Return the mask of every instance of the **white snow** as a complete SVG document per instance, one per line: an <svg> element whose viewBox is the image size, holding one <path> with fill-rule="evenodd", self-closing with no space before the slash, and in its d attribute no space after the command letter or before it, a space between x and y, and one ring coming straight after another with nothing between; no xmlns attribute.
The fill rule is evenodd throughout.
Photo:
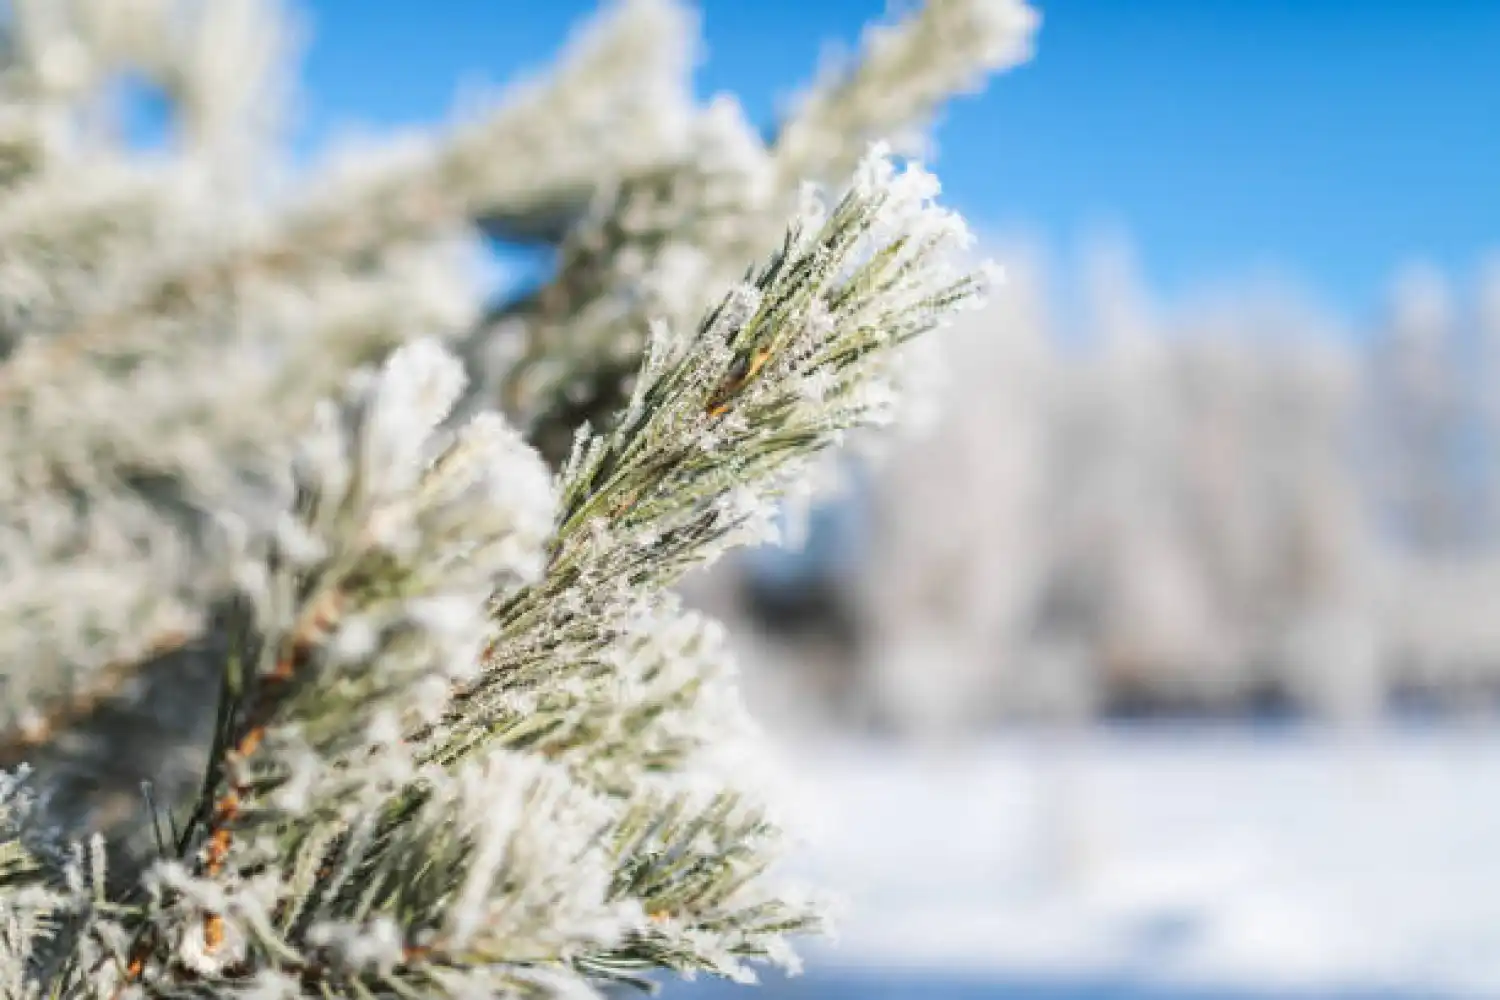
<svg viewBox="0 0 1500 1000"><path fill-rule="evenodd" d="M881 743L805 742L793 748L808 814L822 819L804 862L808 872L848 897L837 944L812 947L810 965L1020 977L1052 974L1254 990L1385 990L1500 995L1500 733L1478 730L1367 734L1119 729L1072 734L1009 736L976 745L918 752Z"/></svg>

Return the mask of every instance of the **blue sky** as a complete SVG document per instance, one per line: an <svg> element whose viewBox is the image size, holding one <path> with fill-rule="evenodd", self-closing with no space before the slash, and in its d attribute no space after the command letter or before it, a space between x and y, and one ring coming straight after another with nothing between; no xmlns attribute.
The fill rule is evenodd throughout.
<svg viewBox="0 0 1500 1000"><path fill-rule="evenodd" d="M1247 278L1286 278L1353 318L1377 309L1393 269L1410 259L1431 259L1463 282L1487 250L1500 250L1500 0L1042 0L1044 23L1036 61L995 81L985 94L951 104L938 131L937 168L950 199L984 232L1024 232L1068 260L1092 236L1105 230L1130 234L1153 289L1170 295ZM582 0L309 0L302 139L314 144L340 124L410 125L439 118L462 80L502 82L514 71L541 66L593 4ZM702 0L707 59L698 76L700 92L733 91L756 120L770 121L781 101L807 77L827 43L855 45L861 24L885 11L885 0Z"/></svg>

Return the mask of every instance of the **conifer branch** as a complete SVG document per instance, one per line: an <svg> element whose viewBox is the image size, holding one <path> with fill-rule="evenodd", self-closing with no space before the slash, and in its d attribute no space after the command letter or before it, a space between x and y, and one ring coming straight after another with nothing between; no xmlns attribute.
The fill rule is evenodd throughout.
<svg viewBox="0 0 1500 1000"><path fill-rule="evenodd" d="M785 836L757 775L764 747L740 700L722 628L679 604L671 589L686 571L769 533L774 507L844 435L898 416L908 348L982 291L962 259L968 238L920 167L898 170L878 147L833 204L798 186L727 99L700 111L690 102L688 16L671 0L625 0L547 76L436 141L316 175L301 200L269 201L251 183L252 147L273 137L255 102L275 91L276 11L250 0L207 6L163 0L139 26L118 20L103 0L18 6L17 47L0 56L0 270L0 534L0 649L9 686L5 724L31 723L0 749L39 762L38 787L69 790L44 751L85 744L104 794L101 756L136 741L116 703L153 700L139 681L150 651L212 673L158 705L189 723L128 759L150 783L136 821L87 841L91 799L58 811L32 806L21 784L0 781L0 996L9 998L579 996L665 970L752 979L756 963L795 964L788 937L821 928L821 906L775 874ZM558 281L507 317L526 325L520 365L491 364L503 337L472 328L483 294L471 271L477 224L555 233L564 251ZM155 165L92 130L98 95L123 71L167 85L191 127L182 149ZM228 81L204 53L221 36L238 39ZM854 161L829 157L823 176L838 180ZM517 422L483 411L498 394ZM107 718L118 728L78 740Z"/></svg>

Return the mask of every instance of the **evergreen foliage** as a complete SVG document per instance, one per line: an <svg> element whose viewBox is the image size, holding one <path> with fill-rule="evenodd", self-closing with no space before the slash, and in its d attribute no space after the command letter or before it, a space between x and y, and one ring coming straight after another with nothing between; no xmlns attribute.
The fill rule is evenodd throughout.
<svg viewBox="0 0 1500 1000"><path fill-rule="evenodd" d="M777 502L803 489L821 455L849 434L899 417L914 346L985 284L964 262L968 235L920 166L896 164L883 140L907 141L948 95L1025 56L1037 18L1017 0L935 0L869 32L859 59L822 77L767 142L748 127L732 100L691 101L692 16L670 0L620 0L578 37L554 68L426 138L358 151L285 186L275 157L290 21L270 0L12 0L0 52L0 667L7 685L1 706L0 993L4 998L582 996L664 970L752 978L751 962L793 963L787 938L821 926L820 907L772 872L784 840L718 625L680 605L672 589L683 573L768 534ZM558 272L533 296L487 308L480 249L484 233L543 239L559 247ZM145 81L172 106L172 137L160 150L133 146L116 113L123 81Z"/></svg>

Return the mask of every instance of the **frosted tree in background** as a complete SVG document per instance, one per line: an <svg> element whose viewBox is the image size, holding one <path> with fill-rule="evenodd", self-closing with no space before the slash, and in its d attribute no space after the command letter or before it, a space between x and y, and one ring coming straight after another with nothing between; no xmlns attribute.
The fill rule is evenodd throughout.
<svg viewBox="0 0 1500 1000"><path fill-rule="evenodd" d="M1400 274L1392 286L1383 349L1376 361L1377 398L1383 460L1376 472L1382 476L1380 496L1393 529L1417 548L1431 550L1450 548L1460 542L1465 511L1456 474L1463 390L1459 380L1456 302L1445 276L1431 266L1413 265Z"/></svg>
<svg viewBox="0 0 1500 1000"><path fill-rule="evenodd" d="M895 167L880 139L910 145L944 98L1028 54L1037 17L1017 0L934 0L868 32L858 57L825 73L765 142L727 97L700 108L690 97L691 14L668 0L621 0L579 35L553 68L423 138L347 153L289 185L276 155L288 83L286 11L257 0L16 0L5 8L0 70L0 660L6 682L0 754L13 769L0 783L0 995L12 998L166 996L576 996L666 969L750 978L749 961L791 962L786 936L818 927L820 911L769 873L784 838L753 777L759 757L719 628L672 596L681 574L767 532L776 498L798 491L830 445L902 413L908 352L983 285L962 263L967 236L920 167ZM486 302L481 232L541 240L559 247L557 274L525 301ZM134 147L118 108L128 84L160 90L173 112L161 149Z"/></svg>
<svg viewBox="0 0 1500 1000"><path fill-rule="evenodd" d="M1047 493L1062 526L1044 584L1043 628L1048 636L1073 636L1084 644L1095 674L1127 692L1140 686L1144 673L1153 673L1170 689L1188 671L1212 669L1216 655L1207 596L1193 577L1191 558L1177 532L1173 468L1182 433L1173 383L1174 354L1159 307L1146 295L1132 252L1121 242L1097 245L1084 263L1084 312L1091 349L1077 360L1078 376L1056 386L1056 423L1051 440L1058 472Z"/></svg>
<svg viewBox="0 0 1500 1000"><path fill-rule="evenodd" d="M997 683L1055 688L1059 671L1033 671L1013 657L1030 626L1050 528L1044 507L1047 469L1044 434L1054 358L1045 337L1044 292L1024 253L1000 254L1005 266L1005 294L984 311L970 314L946 337L942 376L944 404L934 423L893 447L872 474L871 523L849 586L868 634L864 641L873 714L888 724L926 734L953 730L992 715L997 707Z"/></svg>
<svg viewBox="0 0 1500 1000"><path fill-rule="evenodd" d="M1387 558L1385 607L1399 684L1459 704L1471 704L1500 675L1500 627L1486 610L1500 595L1500 536L1495 530L1497 458L1500 454L1500 421L1496 420L1497 318L1494 263L1480 271L1472 296L1461 295L1456 283L1430 264L1411 264L1393 285L1382 350L1374 360L1376 439L1370 449L1380 514L1396 539Z"/></svg>
<svg viewBox="0 0 1500 1000"><path fill-rule="evenodd" d="M1475 298L1475 319L1478 336L1479 356L1475 368L1479 376L1477 416L1486 442L1500 442L1500 393L1495 390L1500 384L1500 254L1489 256L1480 269ZM1500 538L1500 453L1488 452L1481 457L1484 497L1481 504L1481 531L1487 544Z"/></svg>
<svg viewBox="0 0 1500 1000"><path fill-rule="evenodd" d="M1342 332L1299 304L1263 294L1258 302L1231 302L1199 315L1192 323L1193 343L1184 346L1179 377L1184 404L1184 447L1180 465L1185 544L1194 554L1230 654L1216 685L1241 697L1282 697L1324 715L1367 719L1379 709L1383 694L1376 674L1372 573L1375 568L1375 533L1356 475L1357 412L1361 403L1358 364Z"/></svg>
<svg viewBox="0 0 1500 1000"><path fill-rule="evenodd" d="M857 562L841 578L855 632L842 661L802 643L802 656L846 663L846 679L817 693L866 707L859 716L924 735L948 734L1016 716L1053 721L1079 720L1101 711L1237 712L1257 707L1292 708L1341 724L1368 724L1396 699L1413 695L1469 705L1500 688L1500 632L1487 610L1500 593L1500 560L1478 517L1486 501L1485 457L1495 445L1490 367L1467 373L1459 345L1395 356L1387 339L1345 327L1282 288L1251 286L1175 304L1154 301L1121 245L1104 245L1086 262L1081 310L1058 309L1036 254L1008 255L1008 293L951 334L945 415L930 432L871 468L867 501L875 514ZM1469 539L1463 547L1408 531L1392 514L1393 466L1427 462L1429 480L1407 484L1413 497L1433 493L1460 517L1442 521L1444 537ZM1409 310L1398 325L1409 332L1449 324L1464 335L1460 309ZM1481 283L1473 314L1478 349L1493 318ZM1403 384L1421 400L1409 405L1393 394Z"/></svg>

